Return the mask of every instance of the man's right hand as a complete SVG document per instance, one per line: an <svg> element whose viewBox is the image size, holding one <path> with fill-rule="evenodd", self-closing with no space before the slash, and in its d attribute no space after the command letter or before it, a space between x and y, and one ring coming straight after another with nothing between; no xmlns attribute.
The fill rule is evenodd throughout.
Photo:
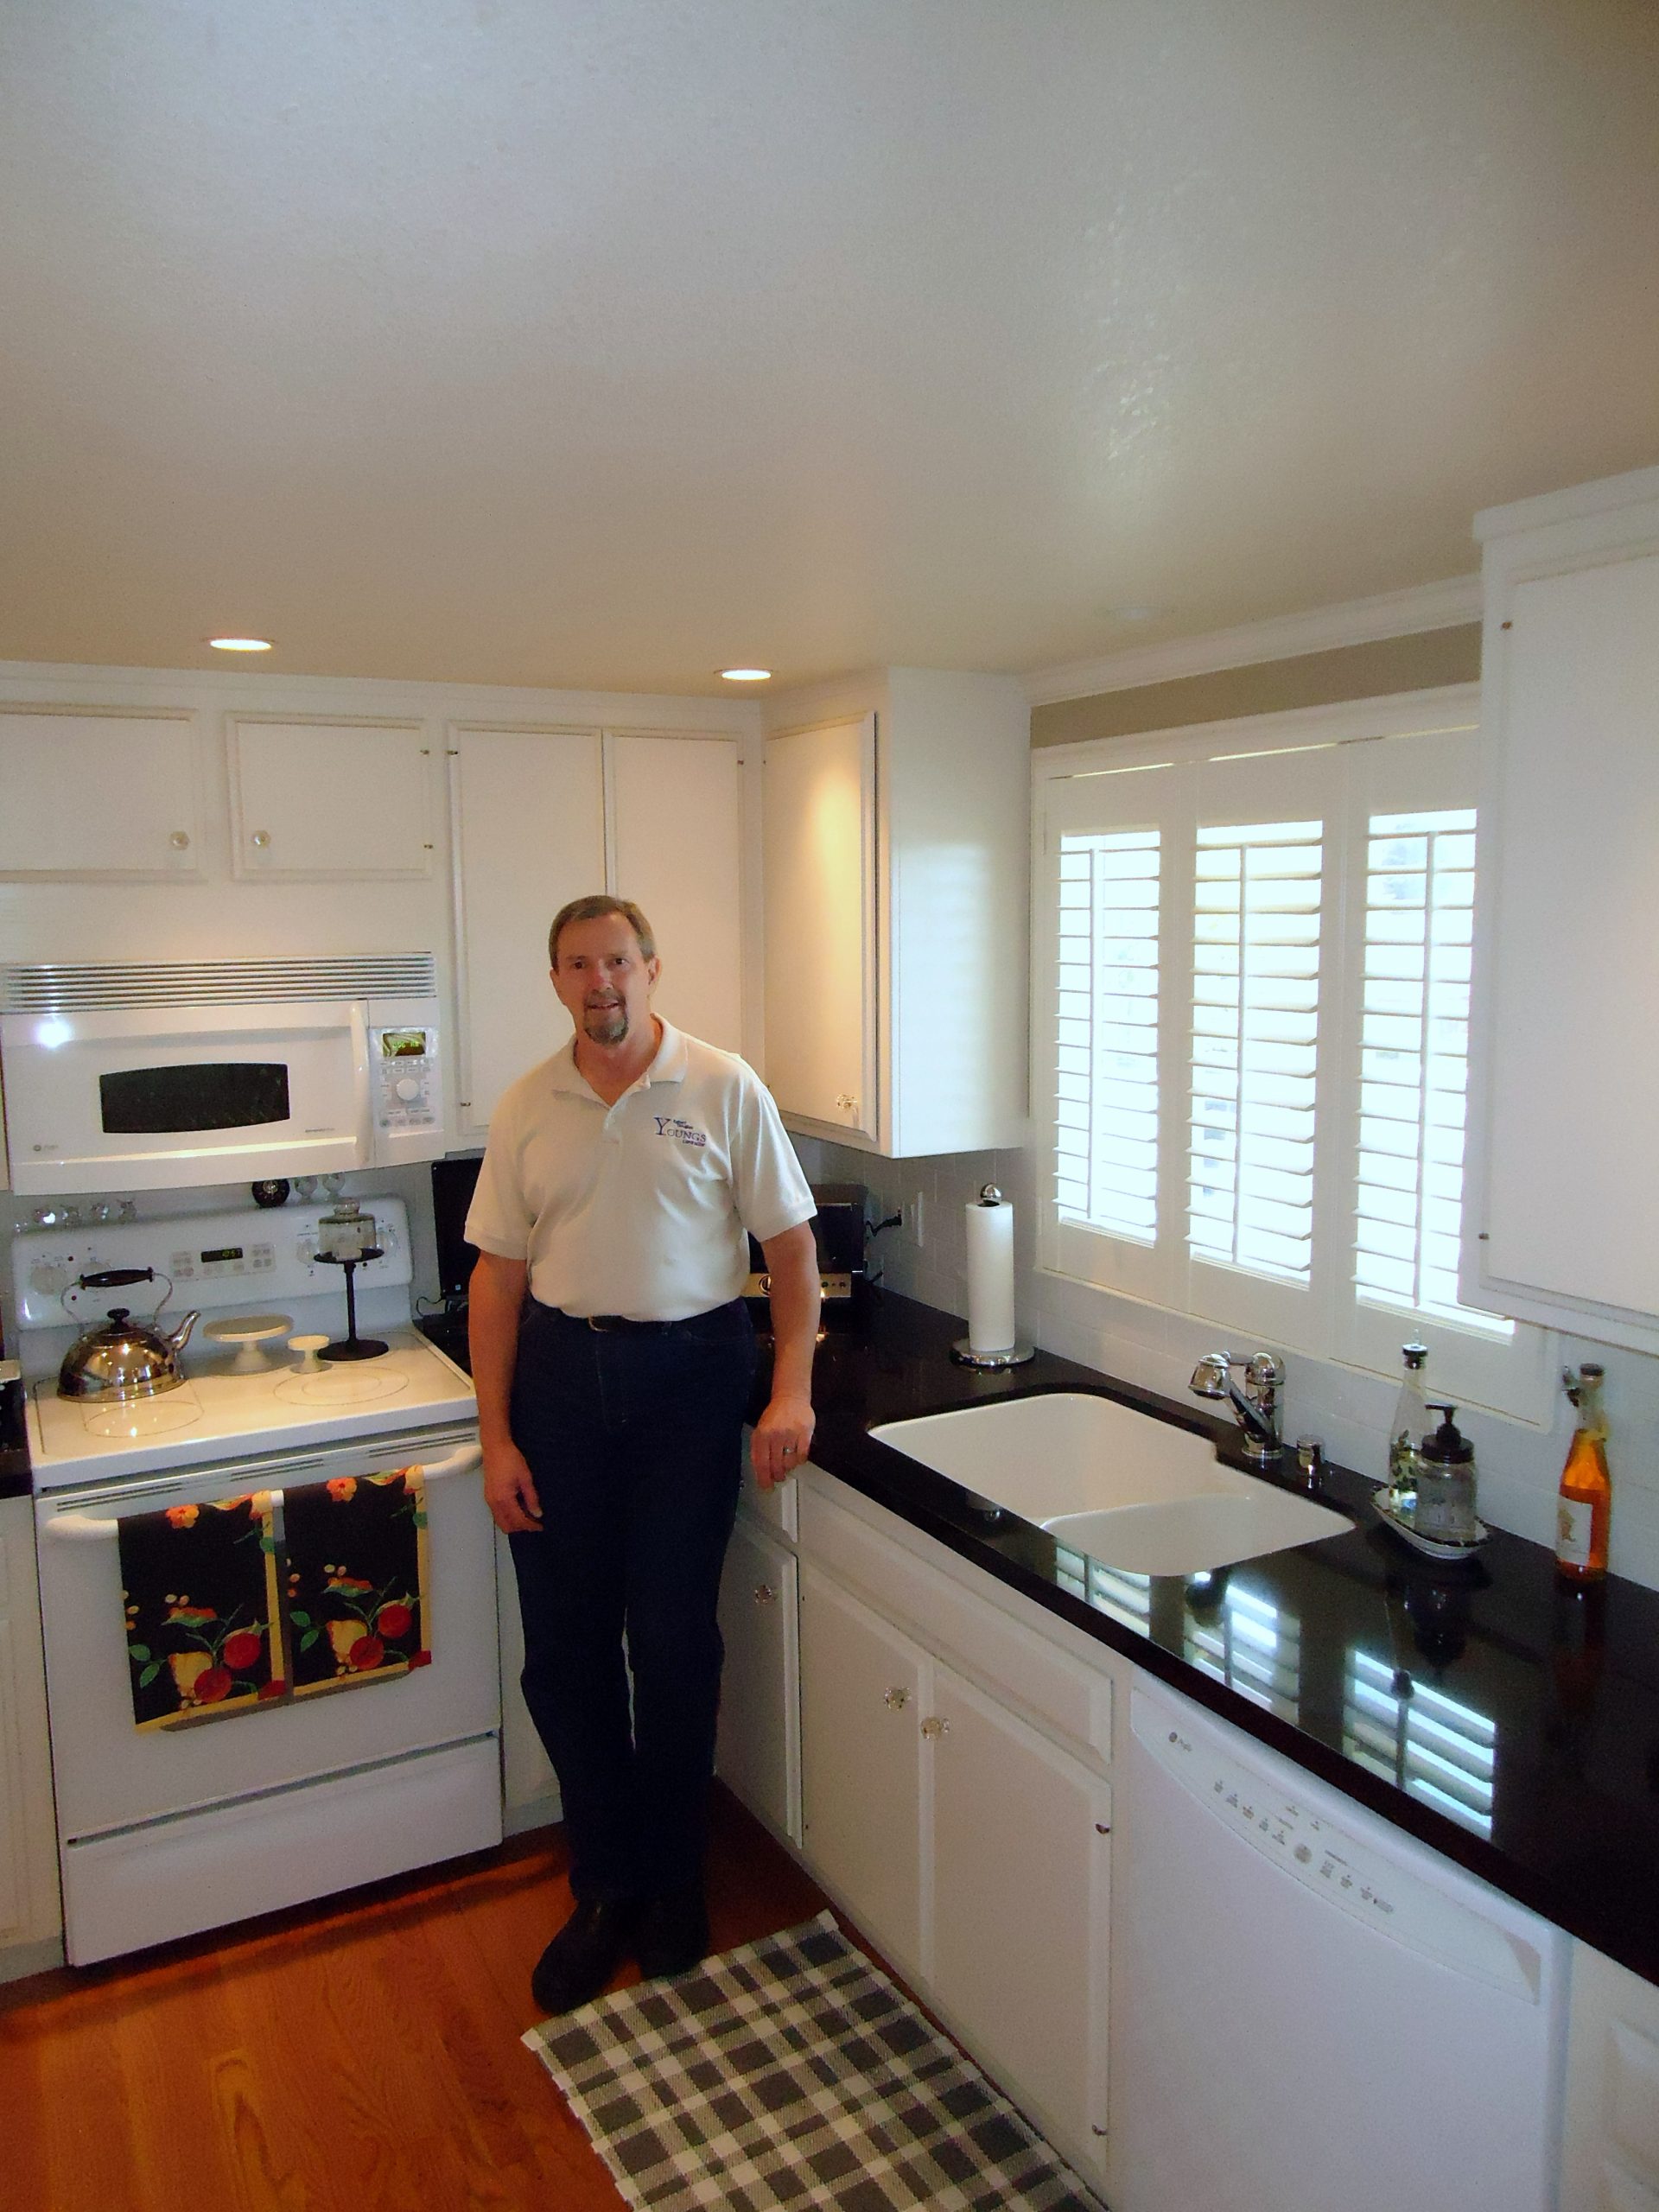
<svg viewBox="0 0 1659 2212"><path fill-rule="evenodd" d="M507 1440L483 1449L482 1472L484 1497L497 1527L507 1534L537 1532L542 1525L539 1502L529 1465L515 1445Z"/></svg>

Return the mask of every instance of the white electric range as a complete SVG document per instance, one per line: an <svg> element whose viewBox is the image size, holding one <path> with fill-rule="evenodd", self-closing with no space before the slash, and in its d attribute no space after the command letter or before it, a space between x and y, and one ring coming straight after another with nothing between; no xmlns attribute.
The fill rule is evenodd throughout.
<svg viewBox="0 0 1659 2212"><path fill-rule="evenodd" d="M315 1256L321 1207L296 1205L23 1233L14 1242L13 1270L34 1479L67 1956L85 1964L494 1844L501 1839L499 1672L493 1526L479 1491L474 1395L469 1380L410 1326L409 1228L400 1200L371 1199L382 1255L355 1271L358 1334L385 1343L384 1355L346 1362L289 1349L289 1336L346 1337L343 1273ZM151 1729L137 1727L117 1527L121 1518L414 1465L424 1471L427 1664L335 1694ZM192 1306L204 1317L181 1355L181 1387L118 1408L56 1396L57 1366L74 1338L118 1305L171 1331ZM82 1277L146 1271L152 1279L80 1288Z"/></svg>

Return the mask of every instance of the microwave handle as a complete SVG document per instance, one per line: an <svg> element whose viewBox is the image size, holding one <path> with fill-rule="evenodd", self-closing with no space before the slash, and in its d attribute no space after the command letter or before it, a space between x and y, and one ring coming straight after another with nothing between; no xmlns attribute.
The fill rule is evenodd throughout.
<svg viewBox="0 0 1659 2212"><path fill-rule="evenodd" d="M364 1166L372 1166L376 1162L376 1105L367 1010L365 1001L354 999L350 1005L352 1046L356 1068L359 1111L357 1135L358 1155Z"/></svg>
<svg viewBox="0 0 1659 2212"><path fill-rule="evenodd" d="M56 1541L84 1542L115 1541L119 1527L119 1516L99 1517L78 1512L57 1515L44 1524L44 1535ZM476 1442L462 1445L446 1458L420 1469L424 1481L429 1482L473 1471L481 1463L481 1449Z"/></svg>

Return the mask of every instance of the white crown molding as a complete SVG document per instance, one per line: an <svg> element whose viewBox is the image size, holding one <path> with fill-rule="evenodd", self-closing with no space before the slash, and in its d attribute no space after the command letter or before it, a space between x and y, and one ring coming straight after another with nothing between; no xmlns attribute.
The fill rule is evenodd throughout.
<svg viewBox="0 0 1659 2212"><path fill-rule="evenodd" d="M1477 621L1482 614L1481 578L1471 575L1197 636L1128 649L1097 658L1033 671L1025 678L1027 700L1036 706L1351 645L1413 635Z"/></svg>
<svg viewBox="0 0 1659 2212"><path fill-rule="evenodd" d="M393 715L433 721L598 725L632 730L760 732L760 702L751 699L297 674L246 666L168 669L0 660L0 702L11 709L30 705L113 709L130 706L264 714Z"/></svg>

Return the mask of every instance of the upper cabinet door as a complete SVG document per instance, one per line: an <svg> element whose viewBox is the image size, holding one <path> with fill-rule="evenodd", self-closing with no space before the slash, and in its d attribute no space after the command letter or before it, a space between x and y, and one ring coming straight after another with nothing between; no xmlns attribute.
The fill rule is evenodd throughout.
<svg viewBox="0 0 1659 2212"><path fill-rule="evenodd" d="M767 741L765 759L766 1002L766 1077L782 1111L793 1117L875 1141L878 1135L875 817L875 715L777 735Z"/></svg>
<svg viewBox="0 0 1659 2212"><path fill-rule="evenodd" d="M664 967L654 1002L658 1012L679 1028L730 1052L742 1051L742 821L740 751L734 737L609 734L606 739L612 807L612 888L640 906L652 926Z"/></svg>
<svg viewBox="0 0 1659 2212"><path fill-rule="evenodd" d="M184 714L45 713L0 709L0 874L26 877L190 878L200 874L194 719Z"/></svg>
<svg viewBox="0 0 1659 2212"><path fill-rule="evenodd" d="M1471 1200L1465 1215L1465 1280L1488 1306L1640 1349L1659 1350L1659 1189L1649 1172L1653 1100L1659 1089L1659 1036L1649 1014L1659 995L1659 469L1627 480L1632 497L1615 504L1618 480L1481 518L1487 565L1475 978Z"/></svg>
<svg viewBox="0 0 1659 2212"><path fill-rule="evenodd" d="M430 747L421 723L372 723L232 716L227 733L233 828L233 868L238 878L384 879L425 876L433 869Z"/></svg>
<svg viewBox="0 0 1659 2212"><path fill-rule="evenodd" d="M569 1035L569 1022L551 989L546 937L554 915L566 901L605 888L604 803L599 732L464 728L451 732L452 801L456 876L457 964L462 1046L457 1119L459 1145L482 1144L494 1106L505 1085L558 1048Z"/></svg>

